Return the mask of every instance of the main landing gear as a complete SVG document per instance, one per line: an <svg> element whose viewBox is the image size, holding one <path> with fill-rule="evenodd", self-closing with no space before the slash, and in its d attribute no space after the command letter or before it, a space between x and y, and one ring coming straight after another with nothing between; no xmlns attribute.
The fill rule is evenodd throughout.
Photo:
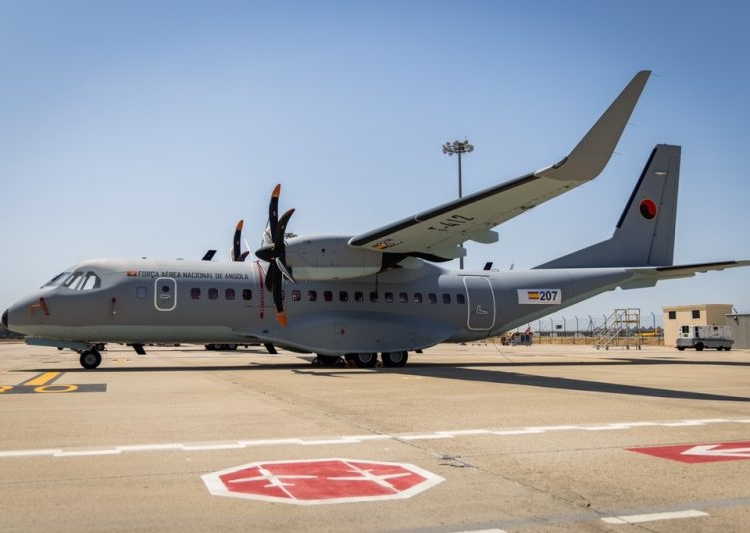
<svg viewBox="0 0 750 533"><path fill-rule="evenodd" d="M344 359L347 367L366 368L372 368L377 366L378 362L378 353L374 352L365 352L363 353L352 353L344 355ZM404 351L396 352L385 352L381 354L382 366L387 367L401 367L405 365L408 359L408 352ZM315 363L321 366L332 367L343 365L341 356L318 355L315 361Z"/></svg>

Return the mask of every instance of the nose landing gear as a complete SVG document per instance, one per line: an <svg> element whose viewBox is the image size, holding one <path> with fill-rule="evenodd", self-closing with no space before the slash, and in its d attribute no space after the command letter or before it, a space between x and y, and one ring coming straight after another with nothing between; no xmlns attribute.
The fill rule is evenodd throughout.
<svg viewBox="0 0 750 533"><path fill-rule="evenodd" d="M80 352L80 363L83 368L88 369L94 369L98 367L101 363L102 357L100 353L96 348L93 348Z"/></svg>

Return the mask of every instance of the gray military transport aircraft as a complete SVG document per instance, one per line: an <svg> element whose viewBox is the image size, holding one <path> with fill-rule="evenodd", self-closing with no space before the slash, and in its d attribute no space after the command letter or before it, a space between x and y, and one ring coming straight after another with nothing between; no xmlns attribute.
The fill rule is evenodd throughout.
<svg viewBox="0 0 750 533"><path fill-rule="evenodd" d="M232 262L169 260L88 260L63 271L35 293L13 304L1 317L5 328L27 335L26 343L77 350L83 368L99 367L102 345L109 342L130 344L140 354L145 343L259 343L317 355L323 364L334 364L343 357L357 367L374 367L380 354L383 366L403 366L410 351L418 351L443 342L472 341L496 335L609 290L650 287L659 280L693 276L698 272L750 265L750 261L729 261L673 266L673 256L680 156L680 146L657 145L652 152L610 239L524 271L450 271L435 264L463 256L463 242L494 243L498 235L490 229L598 176L609 161L651 72L639 71L569 155L554 165L356 236L287 236L286 229L293 209L278 217L279 185L273 190L264 245L256 251L257 261L244 263L236 236Z"/></svg>

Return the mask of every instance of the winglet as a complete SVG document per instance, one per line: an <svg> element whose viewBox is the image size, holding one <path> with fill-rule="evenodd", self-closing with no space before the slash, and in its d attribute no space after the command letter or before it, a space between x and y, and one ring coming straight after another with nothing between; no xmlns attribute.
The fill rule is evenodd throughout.
<svg viewBox="0 0 750 533"><path fill-rule="evenodd" d="M644 70L638 72L567 157L555 165L536 171L535 175L556 179L580 181L596 177L606 166L619 140L652 71Z"/></svg>

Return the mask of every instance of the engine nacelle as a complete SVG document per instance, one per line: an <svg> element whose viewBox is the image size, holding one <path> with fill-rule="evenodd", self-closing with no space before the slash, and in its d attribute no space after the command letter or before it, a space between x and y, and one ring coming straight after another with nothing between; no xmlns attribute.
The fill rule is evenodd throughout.
<svg viewBox="0 0 750 533"><path fill-rule="evenodd" d="M292 238L286 241L286 264L291 268L294 278L300 280L321 280L354 278L374 274L382 270L383 260L383 254L369 249L347 246L351 236L301 236Z"/></svg>

